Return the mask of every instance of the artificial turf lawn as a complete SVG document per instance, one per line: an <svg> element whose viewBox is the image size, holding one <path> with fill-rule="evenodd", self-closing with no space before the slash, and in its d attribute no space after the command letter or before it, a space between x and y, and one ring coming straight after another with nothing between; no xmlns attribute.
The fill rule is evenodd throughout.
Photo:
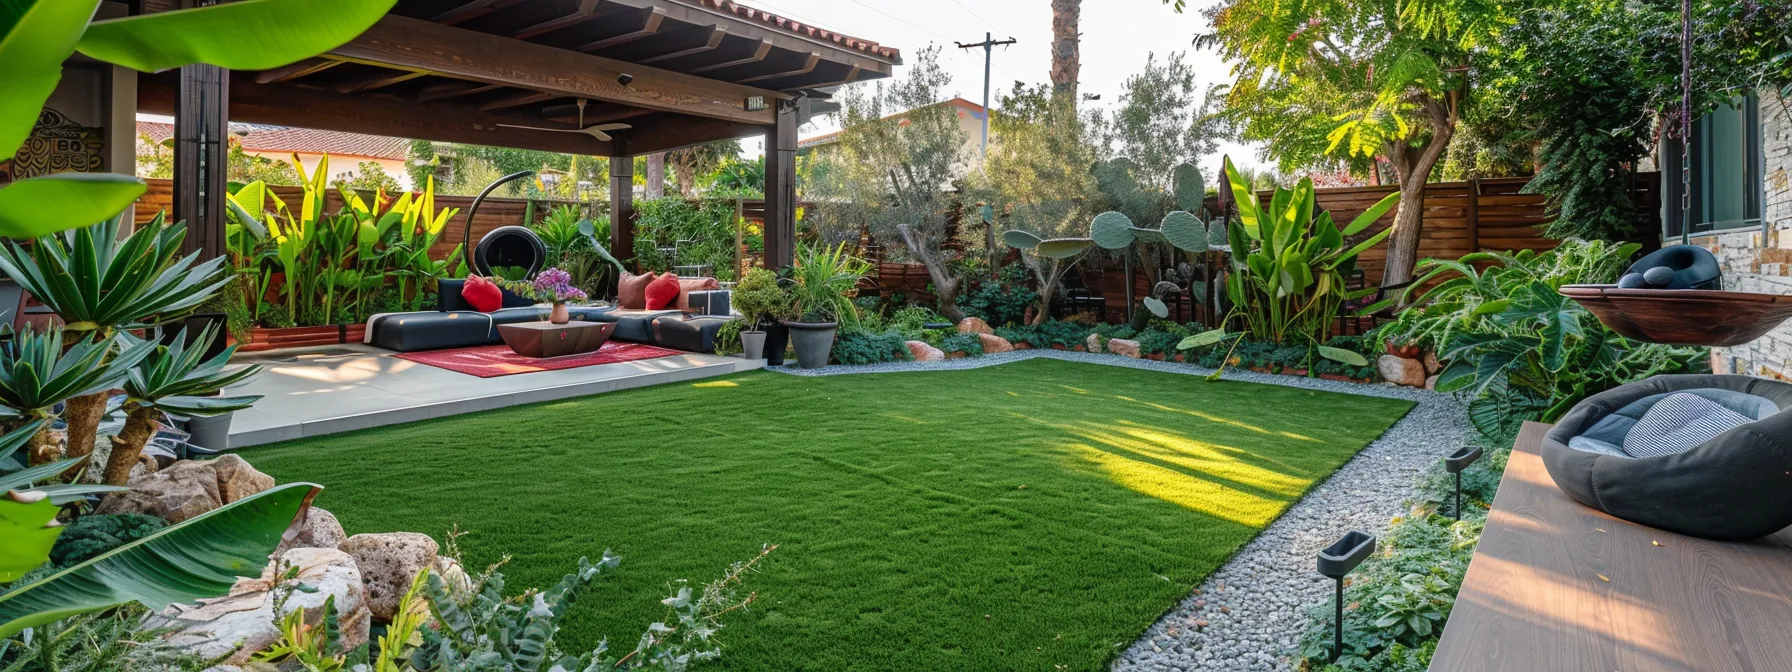
<svg viewBox="0 0 1792 672"><path fill-rule="evenodd" d="M349 532L465 530L461 550L472 567L515 555L505 571L509 589L550 585L586 556L613 549L623 560L574 605L560 640L567 651L593 646L603 635L628 650L647 624L662 617L669 579L709 580L769 542L782 545L747 582L761 602L727 622L721 668L754 670L1097 670L1309 488L1332 472L1409 410L1410 402L1043 359L973 370L806 378L758 372L415 423L245 450L246 459L281 482L306 480L327 486L315 503L334 512Z"/></svg>

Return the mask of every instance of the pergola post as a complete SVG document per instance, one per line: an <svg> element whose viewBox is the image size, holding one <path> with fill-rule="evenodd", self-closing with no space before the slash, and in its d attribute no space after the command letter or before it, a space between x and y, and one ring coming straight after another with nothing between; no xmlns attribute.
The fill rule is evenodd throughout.
<svg viewBox="0 0 1792 672"><path fill-rule="evenodd" d="M635 222L635 211L633 200L634 161L632 155L615 155L609 158L610 176L610 192L611 252L616 258L624 260L626 265L638 271L634 258ZM620 154L624 146L624 141L618 137L612 144Z"/></svg>
<svg viewBox="0 0 1792 672"><path fill-rule="evenodd" d="M767 269L780 269L793 264L795 248L795 221L796 199L795 158L797 146L798 107L793 101L780 101L777 108L776 123L765 128L765 186L764 264Z"/></svg>
<svg viewBox="0 0 1792 672"><path fill-rule="evenodd" d="M202 64L180 67L176 86L173 177L173 220L186 222L187 232L182 251L200 251L202 260L218 257L225 253L225 214L226 168L228 140L229 71L215 66Z"/></svg>

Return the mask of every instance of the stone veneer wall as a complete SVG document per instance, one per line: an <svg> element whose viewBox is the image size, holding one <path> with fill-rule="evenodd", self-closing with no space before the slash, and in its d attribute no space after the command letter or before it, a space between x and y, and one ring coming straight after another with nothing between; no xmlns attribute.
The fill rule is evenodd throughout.
<svg viewBox="0 0 1792 672"><path fill-rule="evenodd" d="M1761 100L1765 169L1765 219L1769 224L1765 233L1758 228L1694 239L1716 253L1724 269L1726 290L1792 295L1792 119L1779 99L1770 93L1762 93ZM1713 350L1713 367L1716 372L1754 375L1792 382L1792 321L1763 338L1744 346Z"/></svg>

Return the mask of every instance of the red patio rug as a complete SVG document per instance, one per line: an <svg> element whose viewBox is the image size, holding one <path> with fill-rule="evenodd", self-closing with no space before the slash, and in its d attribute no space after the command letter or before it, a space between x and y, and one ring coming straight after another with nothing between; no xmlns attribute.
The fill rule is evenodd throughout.
<svg viewBox="0 0 1792 672"><path fill-rule="evenodd" d="M498 377L517 374L567 369L657 358L683 354L679 351L639 344L610 341L594 352L550 358L532 358L518 355L504 344L395 354L399 358L483 378Z"/></svg>

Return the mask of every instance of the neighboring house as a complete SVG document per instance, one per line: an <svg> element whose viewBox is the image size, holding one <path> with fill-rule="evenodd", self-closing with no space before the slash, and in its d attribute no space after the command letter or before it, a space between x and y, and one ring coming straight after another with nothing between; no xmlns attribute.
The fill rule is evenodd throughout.
<svg viewBox="0 0 1792 672"><path fill-rule="evenodd" d="M362 134L251 124L231 123L229 127L233 142L239 142L246 154L289 163L296 155L309 176L325 153L329 154L332 180L354 171L361 162L375 162L406 189L412 188L407 170L406 157L409 140ZM150 143L161 143L173 136L173 124L137 121L140 145L146 137Z"/></svg>
<svg viewBox="0 0 1792 672"><path fill-rule="evenodd" d="M1727 290L1792 295L1792 117L1781 98L1768 91L1699 119L1693 132L1691 192L1692 200L1691 241L1714 251L1723 265ZM1717 372L1755 375L1792 382L1792 324L1787 324L1751 344L1713 351L1713 367ZM1664 239L1677 244L1682 232L1680 146L1670 141L1662 150Z"/></svg>
<svg viewBox="0 0 1792 672"><path fill-rule="evenodd" d="M982 106L960 97L934 104L952 106L965 134L966 141L961 153L964 158L959 174L963 175L981 166L983 125L986 112ZM798 143L799 154L827 151L827 147L840 141L840 132L836 131L802 139ZM908 111L886 116L885 120L904 120ZM991 142L996 141L992 135Z"/></svg>

